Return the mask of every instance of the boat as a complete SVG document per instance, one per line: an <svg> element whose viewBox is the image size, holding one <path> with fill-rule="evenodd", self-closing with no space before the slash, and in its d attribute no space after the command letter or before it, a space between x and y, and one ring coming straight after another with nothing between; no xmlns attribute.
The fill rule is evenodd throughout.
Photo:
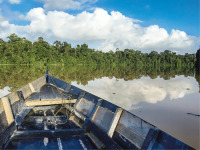
<svg viewBox="0 0 200 150"><path fill-rule="evenodd" d="M124 109L101 98L65 82L50 75L47 70L45 75L30 83L15 92L11 93L0 100L0 149L24 150L41 149L56 149L60 150L71 149L154 149L193 149L193 148L177 139L172 136Z"/></svg>

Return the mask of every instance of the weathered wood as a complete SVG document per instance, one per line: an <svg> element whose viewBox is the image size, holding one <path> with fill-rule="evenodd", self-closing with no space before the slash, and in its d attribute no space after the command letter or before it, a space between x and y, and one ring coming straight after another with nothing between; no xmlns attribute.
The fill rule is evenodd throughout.
<svg viewBox="0 0 200 150"><path fill-rule="evenodd" d="M22 88L19 90L22 91L23 95L25 99L31 95L32 93L32 92L28 84L26 85Z"/></svg>
<svg viewBox="0 0 200 150"><path fill-rule="evenodd" d="M20 98L18 94L18 92L14 92L10 93L7 97L9 98L11 105L12 105L16 102L20 100Z"/></svg>
<svg viewBox="0 0 200 150"><path fill-rule="evenodd" d="M46 75L43 76L37 79L36 80L31 82L32 85L35 90L35 91L39 91L42 86L46 84Z"/></svg>
<svg viewBox="0 0 200 150"><path fill-rule="evenodd" d="M34 101L29 100L25 101L26 106L34 106L49 105L61 104L66 103L75 103L77 99L66 100L64 99L44 99L40 100L32 100Z"/></svg>
<svg viewBox="0 0 200 150"><path fill-rule="evenodd" d="M82 98L78 99L80 98L78 98L74 106L74 107L76 111L79 105L82 100Z"/></svg>
<svg viewBox="0 0 200 150"><path fill-rule="evenodd" d="M96 110L93 115L91 119L92 120L94 120L96 116L98 111L100 108L100 106L97 106Z"/></svg>
<svg viewBox="0 0 200 150"><path fill-rule="evenodd" d="M79 104L82 99L83 98L84 98L86 92L84 91L82 91L79 95L76 102L74 106L74 107L76 110Z"/></svg>
<svg viewBox="0 0 200 150"><path fill-rule="evenodd" d="M3 104L1 98L0 100L0 114L4 112L4 109Z"/></svg>
<svg viewBox="0 0 200 150"><path fill-rule="evenodd" d="M113 135L117 126L119 120L123 110L122 108L117 108L117 109L114 115L113 119L109 128L108 135L112 138Z"/></svg>
<svg viewBox="0 0 200 150"><path fill-rule="evenodd" d="M7 121L9 125L14 121L14 119L11 107L9 100L7 97L2 97L4 98L1 98L4 109L6 116Z"/></svg>
<svg viewBox="0 0 200 150"><path fill-rule="evenodd" d="M28 84L32 92L32 93L36 92L32 84L33 83L30 83Z"/></svg>
<svg viewBox="0 0 200 150"><path fill-rule="evenodd" d="M102 99L98 101L93 108L93 109L89 117L90 120L94 120L94 119L99 108L102 102Z"/></svg>

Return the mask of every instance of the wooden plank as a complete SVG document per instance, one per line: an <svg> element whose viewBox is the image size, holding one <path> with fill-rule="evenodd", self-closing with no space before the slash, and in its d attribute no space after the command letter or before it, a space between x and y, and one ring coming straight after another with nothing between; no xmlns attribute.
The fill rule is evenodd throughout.
<svg viewBox="0 0 200 150"><path fill-rule="evenodd" d="M102 99L98 101L94 107L89 117L90 120L94 120L95 117L98 111L103 100Z"/></svg>
<svg viewBox="0 0 200 150"><path fill-rule="evenodd" d="M4 112L4 109L3 104L1 98L0 100L0 114Z"/></svg>
<svg viewBox="0 0 200 150"><path fill-rule="evenodd" d="M117 108L117 109L114 116L109 129L108 131L108 135L112 138L112 137L114 133L119 120L123 110L122 108Z"/></svg>
<svg viewBox="0 0 200 150"><path fill-rule="evenodd" d="M99 105L96 109L96 110L91 118L91 120L94 120L96 116L98 111L100 108L100 107Z"/></svg>
<svg viewBox="0 0 200 150"><path fill-rule="evenodd" d="M82 99L82 97L83 99L86 93L85 91L82 91L79 95L77 100L74 106L74 107L76 110L79 104Z"/></svg>
<svg viewBox="0 0 200 150"><path fill-rule="evenodd" d="M20 92L21 90L25 99L31 95L32 93L32 92L28 84L26 85L20 89L19 90Z"/></svg>
<svg viewBox="0 0 200 150"><path fill-rule="evenodd" d="M4 109L6 116L6 118L9 126L14 120L14 119L12 111L9 100L7 97L2 97L4 98L1 98Z"/></svg>
<svg viewBox="0 0 200 150"><path fill-rule="evenodd" d="M76 111L81 102L83 98L79 99L78 98L74 106L74 107Z"/></svg>
<svg viewBox="0 0 200 150"><path fill-rule="evenodd" d="M46 75L43 76L37 79L36 80L31 82L32 85L35 90L35 91L39 91L42 86L46 84Z"/></svg>
<svg viewBox="0 0 200 150"><path fill-rule="evenodd" d="M77 99L66 100L64 99L44 99L40 100L36 100L30 101L31 100L25 101L26 106L35 106L48 105L52 105L66 103L76 103L76 101Z"/></svg>
<svg viewBox="0 0 200 150"><path fill-rule="evenodd" d="M28 84L32 92L32 93L36 92L32 84L33 83L30 83Z"/></svg>
<svg viewBox="0 0 200 150"><path fill-rule="evenodd" d="M11 105L20 100L17 92L14 92L10 93L7 97L9 98L10 102Z"/></svg>

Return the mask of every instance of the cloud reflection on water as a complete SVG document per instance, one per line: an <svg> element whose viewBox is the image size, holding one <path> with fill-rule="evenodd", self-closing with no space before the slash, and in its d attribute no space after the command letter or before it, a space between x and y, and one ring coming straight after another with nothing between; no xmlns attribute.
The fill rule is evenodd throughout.
<svg viewBox="0 0 200 150"><path fill-rule="evenodd" d="M79 85L78 86L76 82L71 83L85 90L105 99L111 101L111 102L128 110L135 108L135 106L142 102L152 103L153 104L157 103L166 99L172 100L182 98L186 95L193 93L197 91L198 91L198 86L194 85L194 78L187 78L183 76L177 76L174 78L169 80L165 80L161 78L151 79L148 77L144 77L130 81L125 81L122 79L118 79L114 78L110 79L108 77L104 77L100 79L95 79L94 81L90 81L89 80L88 85L84 86L83 85Z"/></svg>
<svg viewBox="0 0 200 150"><path fill-rule="evenodd" d="M0 89L0 98L5 96L11 92L9 92L10 88L10 87L7 86L2 89Z"/></svg>

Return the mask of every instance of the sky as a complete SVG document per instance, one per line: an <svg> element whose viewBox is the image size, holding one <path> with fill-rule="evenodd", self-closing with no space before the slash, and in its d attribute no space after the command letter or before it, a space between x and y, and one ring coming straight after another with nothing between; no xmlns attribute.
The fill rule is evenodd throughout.
<svg viewBox="0 0 200 150"><path fill-rule="evenodd" d="M86 43L91 48L105 52L114 51L118 48L122 50L127 48L141 51L145 53L154 50L161 52L167 49L179 53L177 54L191 53L195 53L200 44L200 26L199 9L200 7L199 0L0 0L0 37L7 41L7 38L10 34L15 33L20 37L25 37L32 41L37 41L38 37L42 36L44 40L52 44L55 40L66 41L74 47L78 44Z"/></svg>

